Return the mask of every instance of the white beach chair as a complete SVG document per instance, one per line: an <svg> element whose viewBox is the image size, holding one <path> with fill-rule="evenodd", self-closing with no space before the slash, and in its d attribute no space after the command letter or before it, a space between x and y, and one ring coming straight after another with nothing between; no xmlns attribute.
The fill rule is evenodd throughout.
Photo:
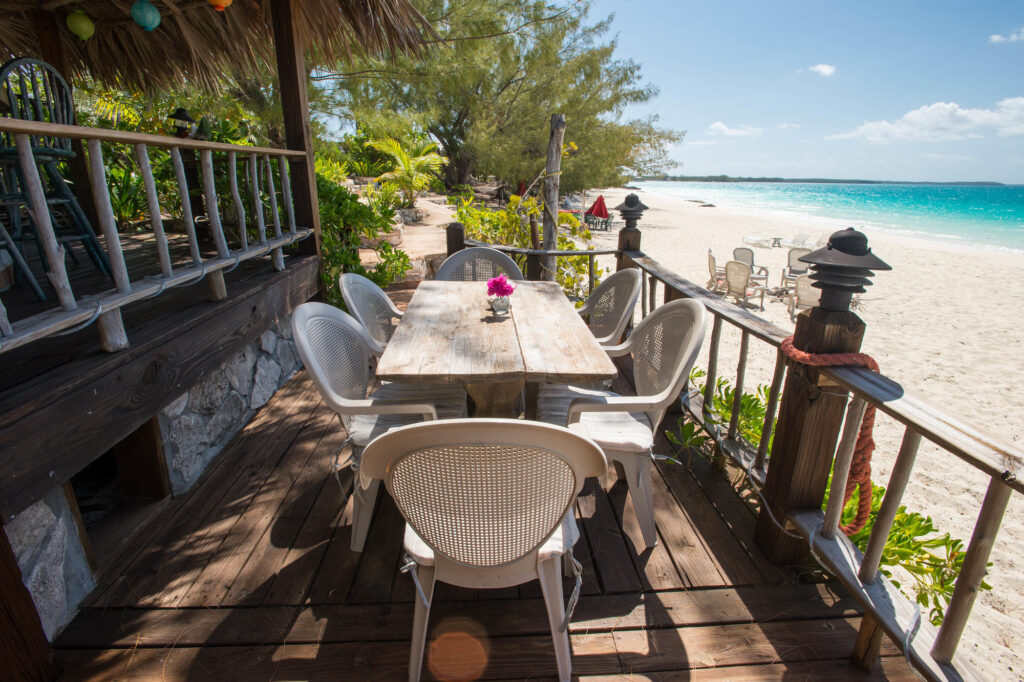
<svg viewBox="0 0 1024 682"><path fill-rule="evenodd" d="M344 273L339 278L339 287L349 313L359 321L368 332L374 344L374 355L381 355L403 315L383 290L370 280L356 273Z"/></svg>
<svg viewBox="0 0 1024 682"><path fill-rule="evenodd" d="M589 327L599 343L604 346L617 344L633 314L641 289L641 271L635 267L619 271L608 277L593 291L583 307L577 311L580 315L589 316Z"/></svg>
<svg viewBox="0 0 1024 682"><path fill-rule="evenodd" d="M811 250L806 248L793 248L788 251L787 265L782 271L780 286L784 288L791 284L800 276L808 272L809 264L799 260L799 258L811 252Z"/></svg>
<svg viewBox="0 0 1024 682"><path fill-rule="evenodd" d="M293 335L299 355L324 401L338 416L349 436L337 454L348 444L352 445L352 469L358 471L362 450L372 440L392 428L424 420L451 419L466 416L466 397L462 387L415 386L391 383L382 386L368 396L370 358L373 351L373 341L364 328L357 320L335 307L320 302L309 302L296 307L292 320ZM356 485L354 490L351 550L359 552L364 546L378 489L374 487L368 490Z"/></svg>
<svg viewBox="0 0 1024 682"><path fill-rule="evenodd" d="M788 307L791 320L795 322L797 311L803 309L811 308L815 306L820 302L821 290L812 286L813 283L808 273L797 277L794 281L794 290L789 299Z"/></svg>
<svg viewBox="0 0 1024 682"><path fill-rule="evenodd" d="M716 260L712 253L711 249L708 249L708 265L710 278L705 288L713 292L718 292L723 290L725 285L725 269L717 267Z"/></svg>
<svg viewBox="0 0 1024 682"><path fill-rule="evenodd" d="M572 597L578 597L582 568L572 556L572 546L580 536L572 506L588 477L603 477L608 465L597 444L567 429L534 422L498 419L468 419L403 427L378 438L367 446L359 473L360 486L373 487L382 480L407 523L403 542L418 591L415 607L409 659L409 680L420 679L432 597L436 580L468 588L502 588L539 580L554 644L559 680L571 679L571 653L568 634L568 617L564 608L561 564L571 565L578 581Z"/></svg>
<svg viewBox="0 0 1024 682"><path fill-rule="evenodd" d="M754 253L752 249L745 247L738 247L733 250L733 259L746 264L751 268L751 279L755 282L767 283L768 275L768 267L754 265Z"/></svg>
<svg viewBox="0 0 1024 682"><path fill-rule="evenodd" d="M651 489L651 472L654 431L659 426L669 405L677 399L684 387L705 335L705 307L699 301L684 299L664 304L641 321L624 344L605 348L611 357L632 354L636 396L621 396L616 393L567 385L546 385L541 387L538 400L538 419L548 423L568 426L572 430L592 439L600 445L608 459L615 462L620 476L626 479L646 547L657 544Z"/></svg>
<svg viewBox="0 0 1024 682"><path fill-rule="evenodd" d="M725 266L726 291L725 295L734 297L737 303L745 308L750 297L760 294L760 310L764 311L764 296L766 287L752 282L751 268L748 264L737 261L728 261Z"/></svg>
<svg viewBox="0 0 1024 682"><path fill-rule="evenodd" d="M458 251L447 258L438 269L435 279L446 281L484 281L503 274L510 280L524 280L525 278L517 264L507 255L497 250L486 247L472 247Z"/></svg>

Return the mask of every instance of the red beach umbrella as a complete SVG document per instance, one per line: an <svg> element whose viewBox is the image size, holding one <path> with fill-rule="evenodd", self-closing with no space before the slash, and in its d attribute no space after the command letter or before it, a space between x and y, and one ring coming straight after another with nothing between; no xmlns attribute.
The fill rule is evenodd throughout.
<svg viewBox="0 0 1024 682"><path fill-rule="evenodd" d="M586 210L585 215L591 215L597 218L606 219L609 217L609 213L607 209L603 195L599 195L595 202Z"/></svg>

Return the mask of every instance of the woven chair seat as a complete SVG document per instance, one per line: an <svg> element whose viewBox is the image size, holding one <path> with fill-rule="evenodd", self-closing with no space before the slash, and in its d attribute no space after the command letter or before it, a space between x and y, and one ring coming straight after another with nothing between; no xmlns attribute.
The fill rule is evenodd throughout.
<svg viewBox="0 0 1024 682"><path fill-rule="evenodd" d="M650 420L644 412L583 412L580 416L580 421L569 426L571 430L591 439L604 449L636 451L644 451L653 448L654 437ZM565 385L545 385L541 389L538 399L538 420L565 427L570 403L574 398L589 396L613 397L619 395L612 392Z"/></svg>
<svg viewBox="0 0 1024 682"><path fill-rule="evenodd" d="M580 533L572 511L564 517L562 522L552 535L538 550L539 562L567 553L573 547L580 537ZM434 552L429 546L415 531L410 524L406 524L404 539L404 549L417 564L429 566L434 565Z"/></svg>
<svg viewBox="0 0 1024 682"><path fill-rule="evenodd" d="M412 402L427 402L436 406L438 419L455 419L467 416L466 395L461 386L435 385L419 385L388 383L376 390L371 397L375 399L394 400L406 400ZM423 421L422 415L396 414L373 414L369 415L355 415L351 418L349 433L353 443L359 447L364 447L375 438L393 428Z"/></svg>

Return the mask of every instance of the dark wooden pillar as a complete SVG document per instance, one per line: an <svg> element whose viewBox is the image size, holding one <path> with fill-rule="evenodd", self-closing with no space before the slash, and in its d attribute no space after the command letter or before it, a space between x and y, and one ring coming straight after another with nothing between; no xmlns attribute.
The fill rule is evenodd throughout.
<svg viewBox="0 0 1024 682"><path fill-rule="evenodd" d="M763 491L766 503L781 523L789 511L799 509L820 509L847 401L847 392L829 383L819 370L787 360L787 377L780 406L770 462ZM865 329L863 321L851 311L837 312L813 308L800 313L794 335L794 345L797 349L815 353L859 352ZM808 553L806 541L785 535L763 509L758 516L755 541L768 558L777 563L788 564L802 561Z"/></svg>
<svg viewBox="0 0 1024 682"><path fill-rule="evenodd" d="M619 230L617 248L620 252L631 251L639 251L641 244L641 231L634 225L628 225ZM617 264L616 271L636 267L622 252L616 255Z"/></svg>
<svg viewBox="0 0 1024 682"><path fill-rule="evenodd" d="M4 531L0 527L0 660L2 667L0 674L3 679L22 680L28 682L54 680L58 672L53 662L51 650L29 592L24 586L19 568Z"/></svg>
<svg viewBox="0 0 1024 682"><path fill-rule="evenodd" d="M452 222L447 225L446 230L446 239L447 255L450 256L457 252L466 248L465 243L465 228L460 222Z"/></svg>
<svg viewBox="0 0 1024 682"><path fill-rule="evenodd" d="M37 32L41 48L41 58L56 68L70 85L72 81L70 63L63 48L62 39L56 15L50 11L40 9L35 12ZM82 140L72 139L72 146L75 156L68 161L68 176L71 181L73 192L88 221L97 229L98 221L90 183Z"/></svg>
<svg viewBox="0 0 1024 682"><path fill-rule="evenodd" d="M301 34L298 20L302 0L271 0L271 16L276 54L279 83L279 95L282 105L287 148L306 152L306 158L290 160L291 185L294 197L295 216L297 225L314 229L315 243L307 239L300 243L301 252L319 254L321 241L316 180L307 87L308 75L305 59L305 40Z"/></svg>

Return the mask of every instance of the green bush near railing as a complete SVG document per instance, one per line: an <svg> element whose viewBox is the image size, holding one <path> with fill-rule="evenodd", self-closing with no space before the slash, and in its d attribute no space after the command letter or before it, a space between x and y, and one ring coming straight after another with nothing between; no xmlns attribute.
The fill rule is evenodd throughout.
<svg viewBox="0 0 1024 682"><path fill-rule="evenodd" d="M928 611L928 617L934 626L940 625L953 594L956 579L960 572L966 555L963 541L940 531L931 517L908 511L903 504L898 510L880 561L880 571L909 598ZM769 385L760 385L751 393L744 393L741 398L737 434L755 448L760 441L768 402ZM708 448L713 442L696 422L679 417L675 430L667 430L664 435L676 449L676 456L698 454L709 456ZM704 413L709 428L725 428L731 420L735 391L727 379L717 378L710 414ZM861 551L865 551L885 493L885 487L873 484L870 516L864 528L848 537ZM844 507L840 524L849 524L856 516L858 500L854 494ZM707 375L702 369L694 368L689 383L703 394L704 386L698 382ZM899 566L911 576L913 583L905 586L893 574L892 567ZM752 490L756 489L747 476L744 484ZM991 586L983 581L980 589L990 590ZM827 493L821 509L826 509L828 501ZM828 484L830 489L832 475L830 471ZM768 450L769 457L773 443L769 443Z"/></svg>

